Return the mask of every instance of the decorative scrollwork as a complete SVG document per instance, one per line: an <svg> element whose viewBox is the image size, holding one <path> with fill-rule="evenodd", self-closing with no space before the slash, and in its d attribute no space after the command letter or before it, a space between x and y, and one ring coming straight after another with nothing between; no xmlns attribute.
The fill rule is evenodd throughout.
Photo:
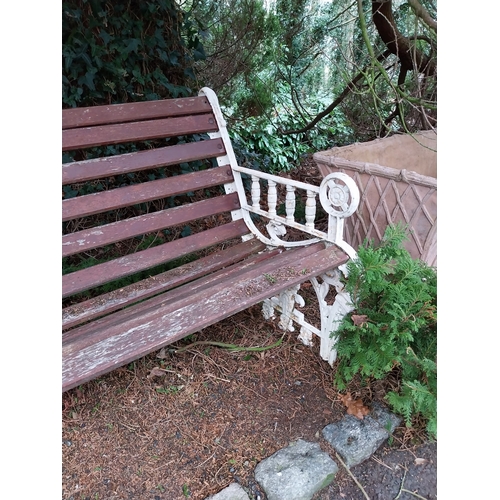
<svg viewBox="0 0 500 500"><path fill-rule="evenodd" d="M324 178L320 186L320 201L325 211L329 214L338 217L347 217L353 214L356 210L359 204L360 197L358 188L353 179L346 174L341 172L334 172Z"/></svg>
<svg viewBox="0 0 500 500"><path fill-rule="evenodd" d="M285 235L287 231L285 226L277 221L271 220L266 226L266 228L268 232L271 237L271 241L276 242L281 242L280 238L278 237Z"/></svg>

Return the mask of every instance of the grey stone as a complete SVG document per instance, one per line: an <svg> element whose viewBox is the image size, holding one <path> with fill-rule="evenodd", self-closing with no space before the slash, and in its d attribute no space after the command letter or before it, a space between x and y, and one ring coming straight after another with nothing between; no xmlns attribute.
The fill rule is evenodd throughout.
<svg viewBox="0 0 500 500"><path fill-rule="evenodd" d="M232 483L227 487L222 490L218 493L214 495L208 497L204 500L249 500L249 497L245 491L240 485L236 483Z"/></svg>
<svg viewBox="0 0 500 500"><path fill-rule="evenodd" d="M392 434L396 428L402 423L402 419L396 415L390 412L387 408L376 402L374 402L372 406L371 417L379 423L383 428L387 430L389 434Z"/></svg>
<svg viewBox="0 0 500 500"><path fill-rule="evenodd" d="M310 500L315 493L329 485L334 479L338 467L328 454L322 451L318 443L310 443L300 439L260 462L255 468L255 478L266 494L268 500Z"/></svg>
<svg viewBox="0 0 500 500"><path fill-rule="evenodd" d="M359 419L351 415L347 415L339 422L327 425L322 432L323 436L340 455L348 468L359 464L370 457L383 443L400 423L401 419L379 404L374 403L371 413L362 419Z"/></svg>

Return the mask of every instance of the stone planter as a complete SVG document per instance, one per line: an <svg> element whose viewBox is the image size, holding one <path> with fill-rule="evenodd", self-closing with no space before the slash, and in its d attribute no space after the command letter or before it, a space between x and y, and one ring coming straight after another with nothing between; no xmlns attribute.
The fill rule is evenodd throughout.
<svg viewBox="0 0 500 500"><path fill-rule="evenodd" d="M345 238L355 249L367 238L379 242L388 224L401 222L409 226L409 240L404 245L414 258L418 258L432 266L437 266L437 133L433 131L425 131L412 135L397 135L364 143L359 143L315 153L313 157L323 177L333 172L341 171L349 175L356 181L361 193L361 201L357 212L346 220Z"/></svg>

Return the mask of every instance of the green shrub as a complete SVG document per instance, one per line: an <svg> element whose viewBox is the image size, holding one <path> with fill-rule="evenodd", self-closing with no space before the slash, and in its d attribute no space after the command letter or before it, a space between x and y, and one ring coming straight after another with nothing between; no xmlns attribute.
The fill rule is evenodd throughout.
<svg viewBox="0 0 500 500"><path fill-rule="evenodd" d="M196 79L193 69L195 61L205 59L205 54L199 36L199 27L189 14L182 12L174 0L113 2L106 0L65 0L62 4L62 94L63 108L80 106L150 100L165 98L190 96L193 92L188 85Z"/></svg>
<svg viewBox="0 0 500 500"><path fill-rule="evenodd" d="M239 103L232 104L228 109L224 108L228 115L229 131L238 161L241 165L271 173L288 172L299 165L304 156L336 146L351 143L353 139L350 128L347 124L343 114L338 110L334 110L329 118L328 123L299 134L286 134L282 132L301 129L305 122L294 109L292 102L287 102L287 87L280 86L277 101L273 115L251 116L243 119L239 114ZM324 102L318 99L314 101L314 111L319 113L325 106Z"/></svg>
<svg viewBox="0 0 500 500"><path fill-rule="evenodd" d="M345 317L336 333L338 340L337 348L339 357L335 379L335 386L342 391L357 373L365 381L370 378L381 379L391 372L396 371L400 377L401 388L399 392L390 392L385 396L392 409L403 416L407 426L411 426L413 419L419 416L426 421L428 434L432 437L437 436L437 272L419 260L414 260L401 244L405 238L405 230L400 226L388 228L381 243L376 247L370 242L365 242L358 250L359 259L348 263L349 276L346 280L346 289L351 295L355 309L353 313Z"/></svg>

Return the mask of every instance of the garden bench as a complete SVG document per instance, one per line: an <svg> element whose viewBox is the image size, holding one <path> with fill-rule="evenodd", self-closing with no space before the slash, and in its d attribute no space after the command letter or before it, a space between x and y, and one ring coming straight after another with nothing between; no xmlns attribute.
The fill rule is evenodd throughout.
<svg viewBox="0 0 500 500"><path fill-rule="evenodd" d="M63 256L63 278L62 390L66 391L131 362L260 302L266 319L280 313L280 327L293 331L293 323L299 324L301 341L310 345L315 334L321 338L320 355L331 363L336 358L331 335L337 321L350 310L349 298L343 290L339 271L356 252L343 240L344 219L355 211L359 202L358 188L345 173L327 175L319 187L238 165L216 94L206 87L195 97L69 109L62 112ZM305 304L298 291L301 284L310 280L318 297L322 325L314 327L297 308ZM320 206L329 225L322 230L315 226L315 219ZM337 291L334 302L329 304L327 294L332 285Z"/></svg>

